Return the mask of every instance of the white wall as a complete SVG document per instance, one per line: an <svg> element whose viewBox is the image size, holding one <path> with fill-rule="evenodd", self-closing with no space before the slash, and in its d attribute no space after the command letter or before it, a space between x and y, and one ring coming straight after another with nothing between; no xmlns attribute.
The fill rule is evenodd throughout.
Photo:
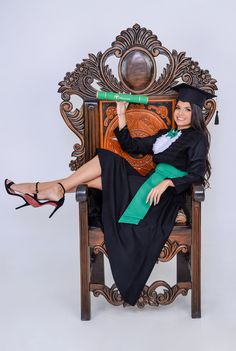
<svg viewBox="0 0 236 351"><path fill-rule="evenodd" d="M77 139L67 127L59 114L60 96L57 92L59 81L63 80L65 73L74 69L88 54L106 50L121 31L137 23L153 31L166 48L186 51L186 55L199 62L201 68L209 70L212 76L218 80L218 106L220 118L220 126L214 126L213 121L209 127L212 135L211 158L212 167L211 190L206 191L206 199L203 205L203 279L210 279L217 289L212 289L212 298L218 301L223 299L223 290L229 292L228 279L232 278L236 240L234 223L235 213L235 150L234 143L235 139L234 120L235 91L234 87L236 52L234 40L236 6L234 0L226 0L222 2L211 1L170 0L166 2L158 0L146 1L110 1L43 0L39 1L27 0L16 1L8 0L0 3L0 25L1 63L0 68L1 130L0 144L1 152L1 199L0 203L1 231L1 258L3 273L11 275L11 271L27 267L43 255L44 250L56 250L48 264L66 264L70 270L70 262L63 262L64 250L58 251L57 244L68 239L71 243L71 254L77 261L77 207L73 196L69 195L63 208L49 221L48 216L51 209L47 207L39 209L26 208L15 212L14 208L19 201L6 195L3 185L4 178L12 179L16 182L29 181L40 181L65 176L69 171L68 165L72 148ZM56 247L51 247L47 239L52 237ZM219 290L220 279L226 284ZM21 261L14 258L21 251ZM58 261L58 255L63 260Z"/></svg>

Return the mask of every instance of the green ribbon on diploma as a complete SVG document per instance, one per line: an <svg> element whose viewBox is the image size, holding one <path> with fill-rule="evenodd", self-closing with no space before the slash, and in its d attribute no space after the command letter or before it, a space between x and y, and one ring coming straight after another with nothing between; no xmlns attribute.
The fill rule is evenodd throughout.
<svg viewBox="0 0 236 351"><path fill-rule="evenodd" d="M180 177L187 175L188 173L180 170L171 165L164 163L159 163L156 167L154 172L144 183L139 189L124 212L120 218L118 222L120 223L139 224L139 221L144 218L146 214L151 206L149 200L146 204L146 199L150 190L162 181L167 178L171 178Z"/></svg>
<svg viewBox="0 0 236 351"><path fill-rule="evenodd" d="M145 104L149 103L148 102L148 97L143 95L124 94L118 93L109 92L97 91L96 95L97 99L104 100L119 101L136 103Z"/></svg>

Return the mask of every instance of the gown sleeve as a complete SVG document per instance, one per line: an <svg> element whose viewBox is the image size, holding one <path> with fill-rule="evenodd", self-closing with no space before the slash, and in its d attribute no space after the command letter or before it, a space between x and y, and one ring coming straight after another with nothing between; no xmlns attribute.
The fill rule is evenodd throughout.
<svg viewBox="0 0 236 351"><path fill-rule="evenodd" d="M146 137L131 137L131 136L126 124L126 126L120 130L118 126L114 131L115 134L123 150L129 153L132 153L153 154L152 148L155 141L157 137L167 132L169 130L165 129L162 129L157 132L159 133L154 134L154 135Z"/></svg>
<svg viewBox="0 0 236 351"><path fill-rule="evenodd" d="M206 169L206 159L208 151L208 142L206 137L202 134L195 140L190 144L187 152L188 154L188 164L186 170L188 175L181 177L171 178L172 181L175 187L175 190L177 194L181 193L185 191L194 183L201 183L203 182Z"/></svg>

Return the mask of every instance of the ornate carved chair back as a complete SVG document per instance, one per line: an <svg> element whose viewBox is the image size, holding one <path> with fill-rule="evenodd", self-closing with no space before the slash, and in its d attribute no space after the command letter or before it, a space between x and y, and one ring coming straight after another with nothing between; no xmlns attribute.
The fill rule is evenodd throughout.
<svg viewBox="0 0 236 351"><path fill-rule="evenodd" d="M213 94L217 89L216 80L211 77L208 70L202 70L197 63L185 55L185 52L170 51L161 44L156 35L146 28L142 28L137 23L131 28L123 30L110 47L104 53L90 54L88 58L83 60L72 73L67 73L59 88L63 101L60 107L61 114L67 125L79 138L79 143L75 144L72 154L76 159L71 161L70 166L72 170L76 170L79 166L95 155L96 147L104 147L112 150L127 158L130 163L142 174L146 174L153 166L149 156L135 158L123 153L116 140L113 131L118 124L114 102L96 101L96 91L100 89L105 91L122 92L136 94L141 94L149 96L150 103L146 105L130 104L127 113L127 122L134 136L144 136L154 134L156 130L174 125L172 118L176 95L177 94L169 89L180 81L197 86ZM215 112L216 104L214 100L208 100L204 111L206 123L210 121ZM114 75L107 62L110 57L117 59L117 66L112 67L117 70L119 79ZM73 94L83 98L83 106L79 108L73 106L72 99ZM168 62L163 66L163 58ZM93 86L97 83L98 89Z"/></svg>

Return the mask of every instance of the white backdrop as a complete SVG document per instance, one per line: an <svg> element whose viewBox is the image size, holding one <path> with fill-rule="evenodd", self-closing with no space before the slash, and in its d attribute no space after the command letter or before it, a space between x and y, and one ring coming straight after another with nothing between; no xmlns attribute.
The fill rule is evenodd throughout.
<svg viewBox="0 0 236 351"><path fill-rule="evenodd" d="M105 334L105 328L113 328L113 339L121 333L127 333L128 346L140 349L151 342L150 346L157 344L165 346L163 332L155 340L152 318L160 325L162 321L175 321L181 327L183 321L191 322L193 339L197 325L200 338L192 346L208 350L210 345L229 350L234 338L235 323L233 315L236 306L234 294L236 286L235 281L235 180L234 115L235 91L234 87L236 51L234 42L236 6L234 0L226 0L222 2L210 1L170 0L166 2L157 0L147 1L95 1L85 2L73 0L20 0L0 2L1 83L0 87L1 109L1 187L0 215L1 219L0 277L2 285L0 292L0 330L5 331L0 338L1 350L40 350L44 349L73 350L83 346L85 350L90 350L85 337L86 331L95 333L95 341ZM98 306L96 329L89 330L93 324L79 324L79 292L78 221L77 206L73 195L68 195L65 204L52 219L48 219L51 208L13 210L21 202L6 195L3 185L5 177L17 181L40 181L65 176L70 172L68 165L72 148L77 139L67 127L59 114L60 96L57 92L58 82L90 53L106 50L122 30L132 26L136 23L152 30L165 47L182 51L199 63L202 69L209 69L212 76L218 80L218 107L221 125L215 126L212 121L209 127L212 136L211 153L212 172L211 189L207 190L202 215L202 290L203 318L195 322L190 319L190 309L182 315L179 308L169 307L147 319L145 312L130 315L122 310L106 306L101 300L94 302L94 306ZM141 324L150 322L151 340L139 337L128 329L119 330L116 321L122 327L124 320ZM214 328L205 335L207 326L213 322L208 317L214 318ZM200 343L202 336L208 337L208 344ZM173 338L169 346L176 346ZM116 342L113 349L121 349ZM166 323L166 334L170 326ZM16 339L10 338L13 332ZM109 343L102 346L111 347ZM112 326L110 318L115 322Z"/></svg>

